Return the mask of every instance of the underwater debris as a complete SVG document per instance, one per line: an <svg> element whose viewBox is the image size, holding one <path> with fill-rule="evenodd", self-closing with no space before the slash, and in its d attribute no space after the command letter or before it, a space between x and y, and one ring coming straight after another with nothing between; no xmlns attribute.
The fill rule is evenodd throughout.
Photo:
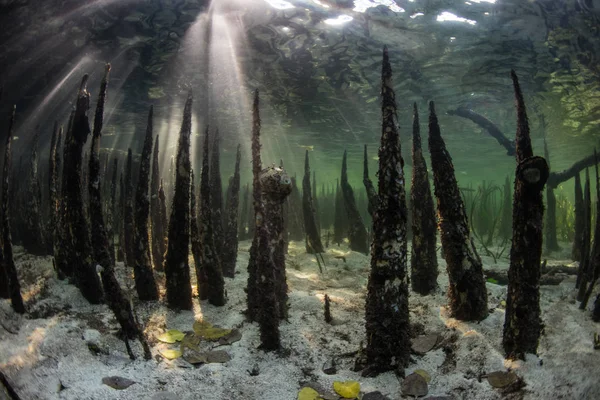
<svg viewBox="0 0 600 400"><path fill-rule="evenodd" d="M192 109L192 98L190 94L185 104L182 124L178 141L177 158L177 172L175 178L175 187L168 230L168 242L164 265L167 294L167 304L170 308L186 310L192 310L192 294L188 259L190 236L189 232L190 220L190 177L191 173L190 154L191 119Z"/></svg>
<svg viewBox="0 0 600 400"><path fill-rule="evenodd" d="M137 382L130 380L129 379L117 376L109 376L111 377L106 377L102 378L102 383L113 388L114 389L118 390L122 390L126 389Z"/></svg>
<svg viewBox="0 0 600 400"><path fill-rule="evenodd" d="M431 333L433 334L422 335L416 338L411 341L411 350L417 354L422 355L428 352L435 347L438 342L439 342L440 338L439 334L435 333Z"/></svg>
<svg viewBox="0 0 600 400"><path fill-rule="evenodd" d="M134 250L133 248L134 264L134 273L135 285L140 301L154 301L159 299L158 290L153 273L150 250L149 235L150 200L148 195L150 172L150 159L152 154L153 136L153 106L151 106L148 115L146 135L141 156L136 194L135 197Z"/></svg>
<svg viewBox="0 0 600 400"><path fill-rule="evenodd" d="M482 262L470 236L469 225L462 197L458 188L451 157L442 138L433 102L430 102L429 131L429 147L435 187L435 195L437 199L442 248L447 265L449 280L448 294L450 305L450 312L453 317L460 320L481 320L487 317L488 313L487 300L487 291L483 274Z"/></svg>
<svg viewBox="0 0 600 400"><path fill-rule="evenodd" d="M348 181L347 170L347 151L344 151L342 162L340 185L345 206L348 224L348 229L347 233L349 241L349 246L351 250L359 252L363 254L368 254L370 247L368 242L367 231L361 216L358 210L352 187L351 186Z"/></svg>
<svg viewBox="0 0 600 400"><path fill-rule="evenodd" d="M426 379L420 374L415 372L405 377L402 383L402 396L410 396L421 397L427 395L428 391L428 385Z"/></svg>
<svg viewBox="0 0 600 400"><path fill-rule="evenodd" d="M211 190L209 163L209 128L207 127L205 131L201 177L200 198L200 213L199 224L201 257L200 264L206 277L206 286L207 298L210 304L217 306L223 306L226 302L226 295L224 287L224 281L219 256L215 242L213 223L215 220L212 215L213 210L211 199Z"/></svg>
<svg viewBox="0 0 600 400"><path fill-rule="evenodd" d="M410 197L412 219L411 224L412 229L411 256L411 286L412 290L422 295L427 295L433 292L437 287L438 266L436 249L437 245L437 225L434 205L430 188L426 162L422 152L418 111L416 102L413 106L413 135L412 158L413 162Z"/></svg>
<svg viewBox="0 0 600 400"><path fill-rule="evenodd" d="M324 252L316 219L316 212L311 191L310 172L310 167L309 163L308 150L305 151L305 164L303 181L302 186L303 187L302 194L302 205L305 234L305 240L306 252L310 254L320 253Z"/></svg>
<svg viewBox="0 0 600 400"><path fill-rule="evenodd" d="M317 400L321 399L321 397L319 393L314 389L310 387L304 387L299 391L298 395L297 400Z"/></svg>
<svg viewBox="0 0 600 400"><path fill-rule="evenodd" d="M373 217L373 240L371 248L371 267L368 280L365 310L365 325L367 340L366 350L367 365L361 375L368 376L394 369L402 369L408 364L410 356L410 331L408 301L409 296L407 262L407 214L400 140L397 128L397 112L392 80L392 72L386 47L384 46L381 78L382 112L381 142L379 150L378 193L378 206Z"/></svg>
<svg viewBox="0 0 600 400"><path fill-rule="evenodd" d="M152 241L152 258L153 266L155 271L162 271L163 269L165 246L165 231L166 227L164 223L163 209L159 193L161 184L159 167L159 135L157 135L154 142L151 176L150 191L150 222ZM192 196L195 194L192 192Z"/></svg>
<svg viewBox="0 0 600 400"><path fill-rule="evenodd" d="M102 134L104 106L110 68L110 64L107 64L99 95L96 109L89 162L88 196L91 231L91 241L93 257L97 265L101 266L100 273L103 286L106 294L105 298L108 305L118 322L124 334L124 339L130 358L136 359L128 343L128 339L138 339L142 345L145 359L151 359L151 352L143 332L134 315L131 303L122 290L115 276L114 269L114 261L111 257L111 250L104 222L101 195L100 163L99 159L100 139Z"/></svg>
<svg viewBox="0 0 600 400"><path fill-rule="evenodd" d="M355 399L359 395L360 391L360 383L356 381L333 381L333 387L334 391L344 399Z"/></svg>
<svg viewBox="0 0 600 400"><path fill-rule="evenodd" d="M225 221L224 232L224 243L227 243L227 246L223 246L222 261L222 268L224 277L234 278L238 248L238 223L239 201L240 177L241 145L237 144L236 159L234 173L230 178L227 192Z"/></svg>
<svg viewBox="0 0 600 400"><path fill-rule="evenodd" d="M508 386L516 382L519 378L514 371L495 371L482 376L488 379L490 385L495 388L503 388Z"/></svg>
<svg viewBox="0 0 600 400"><path fill-rule="evenodd" d="M22 296L16 268L14 261L10 219L9 202L11 191L9 180L11 174L12 160L12 139L14 126L16 106L13 106L5 145L5 149L3 171L2 198L2 235L3 251L0 251L0 263L3 268L5 276L0 276L0 278L8 280L8 294L11 300L11 305L15 312L23 315L26 311Z"/></svg>
<svg viewBox="0 0 600 400"><path fill-rule="evenodd" d="M542 326L539 298L540 267L543 235L542 227L544 206L541 192L548 177L548 165L543 157L534 156L530 138L527 114L521 89L515 71L511 71L517 106L516 159L517 163L513 205L513 234L508 275L507 305L506 309L502 343L507 359L525 359L525 353L536 354Z"/></svg>
<svg viewBox="0 0 600 400"><path fill-rule="evenodd" d="M180 341L182 341L186 334L178 330L171 329L162 334L157 337L158 340L164 343L168 343L171 344Z"/></svg>
<svg viewBox="0 0 600 400"><path fill-rule="evenodd" d="M173 360L179 358L183 355L181 351L180 350L170 349L160 349L159 352L163 357L169 360Z"/></svg>

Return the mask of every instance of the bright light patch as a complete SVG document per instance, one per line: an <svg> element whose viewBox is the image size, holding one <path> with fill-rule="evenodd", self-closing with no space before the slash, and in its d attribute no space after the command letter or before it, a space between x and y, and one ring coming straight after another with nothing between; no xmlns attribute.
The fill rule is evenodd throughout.
<svg viewBox="0 0 600 400"><path fill-rule="evenodd" d="M496 2L496 0L471 0L472 2L477 3L486 3L495 4Z"/></svg>
<svg viewBox="0 0 600 400"><path fill-rule="evenodd" d="M451 37L450 38L451 43L452 42L457 38L453 36Z"/></svg>
<svg viewBox="0 0 600 400"><path fill-rule="evenodd" d="M391 11L399 13L401 12L405 12L405 10L397 5L394 0L355 0L354 3L355 6L353 10L357 12L365 12L367 9L381 5L388 7Z"/></svg>
<svg viewBox="0 0 600 400"><path fill-rule="evenodd" d="M277 9L285 9L294 8L294 5L284 0L264 0L273 7Z"/></svg>
<svg viewBox="0 0 600 400"><path fill-rule="evenodd" d="M423 16L425 14L423 13L419 13L421 12L417 13L416 13L410 16L410 18L414 19L415 18L419 16Z"/></svg>
<svg viewBox="0 0 600 400"><path fill-rule="evenodd" d="M487 16L491 14L488 12L484 12L484 16L485 14Z"/></svg>
<svg viewBox="0 0 600 400"><path fill-rule="evenodd" d="M345 15L341 15L334 19L327 19L324 21L326 24L333 25L340 25L348 22L353 20L353 18L349 16Z"/></svg>
<svg viewBox="0 0 600 400"><path fill-rule="evenodd" d="M316 0L312 0L313 2L314 3L325 8L329 8L330 6L321 2L322 1Z"/></svg>
<svg viewBox="0 0 600 400"><path fill-rule="evenodd" d="M286 32L287 32L291 29L288 27L283 27L282 30Z"/></svg>
<svg viewBox="0 0 600 400"><path fill-rule="evenodd" d="M439 22L450 21L463 22L467 23L471 25L475 25L477 21L467 19L462 17L459 17L454 14L447 12L443 12L439 15L438 15L436 20Z"/></svg>

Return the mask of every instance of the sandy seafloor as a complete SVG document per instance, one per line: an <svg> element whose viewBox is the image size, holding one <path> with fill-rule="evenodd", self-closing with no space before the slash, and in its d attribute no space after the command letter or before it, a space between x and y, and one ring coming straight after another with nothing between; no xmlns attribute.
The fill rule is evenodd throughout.
<svg viewBox="0 0 600 400"><path fill-rule="evenodd" d="M194 299L194 311L176 312L167 309L163 302L135 303L138 316L145 325L154 357L151 361L143 361L140 344L133 342L137 360L129 360L123 342L117 338L118 325L107 306L88 304L73 285L56 279L50 259L29 256L17 248L16 260L29 312L25 317L16 316L5 299L0 303L0 368L24 400L45 399L101 400L114 399L293 400L304 382L316 382L331 391L333 381L358 380L361 385L361 395L378 390L390 399L401 399L401 379L392 371L373 378L365 378L353 371L354 357L341 355L358 350L364 339L364 306L370 258L344 247L330 246L325 254L326 270L320 275L315 258L305 253L303 243L291 243L287 261L290 313L289 321L280 324L283 352L266 353L259 349L259 333L257 323L248 323L244 318L249 241L240 244L236 279L225 279L229 302L222 308ZM541 286L541 307L545 329L540 342L538 356L528 356L526 362L509 362L504 359L501 345L506 287L488 283L490 315L480 323L467 323L448 318L445 310L447 281L444 261L440 258L439 291L431 296L410 295L410 322L426 333L438 332L443 340L424 356L413 355L406 374L422 368L431 376L428 397L444 396L448 399L600 399L600 350L593 350L593 333L600 333L600 324L592 323L589 310L581 311L575 301L574 276L568 277L558 286ZM241 341L218 348L230 354L231 360L223 364L204 364L196 368L181 359L169 361L159 355L160 348L178 348L155 339L167 329L191 330L194 320L202 318L223 328L238 328L242 333ZM492 387L482 374L512 368L527 384L521 391L507 395ZM102 383L102 378L117 375L137 382L125 390L116 390ZM331 297L334 322L330 324L323 322L324 293ZM494 263L493 258L482 256L485 268L508 269L506 257ZM337 362L337 373L329 376L322 371L323 365L332 358ZM117 268L121 282L132 285L121 263ZM571 265L570 261L556 253L549 263ZM103 351L96 355L89 350L88 343L93 343ZM251 377L252 369L260 373ZM570 247L565 244L564 256ZM345 256L345 261L335 256Z"/></svg>

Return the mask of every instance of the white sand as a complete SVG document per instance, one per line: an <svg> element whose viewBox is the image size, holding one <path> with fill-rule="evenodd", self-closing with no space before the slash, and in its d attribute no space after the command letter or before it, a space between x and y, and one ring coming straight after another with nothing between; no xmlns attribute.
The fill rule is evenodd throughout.
<svg viewBox="0 0 600 400"><path fill-rule="evenodd" d="M257 324L246 322L243 316L249 241L240 244L236 279L225 279L229 299L226 306L218 308L196 300L193 312L173 312L160 303L136 304L136 312L145 325L155 358L144 362L139 344L134 342L134 352L140 357L135 362L128 359L123 342L114 335L119 327L106 305L90 306L74 286L55 278L49 258L36 258L18 252L17 261L19 273L27 283L22 289L33 316L17 317L5 299L0 304L0 367L23 399L95 399L233 399L280 400L295 399L302 383L313 381L330 390L333 380L358 380L364 393L377 390L393 399L400 399L401 380L391 372L372 378L362 378L358 372L351 372L355 357L338 357L344 353L356 351L364 339L364 305L370 258L343 248L330 247L325 255L326 271L320 275L314 256L306 255L302 246L292 242L287 260L287 273L290 290L290 318L280 326L284 351L280 353L265 353L257 348L260 342ZM593 332L600 332L600 326L591 321L589 311L581 312L574 300L574 278L566 279L560 286L546 286L541 288L543 317L546 328L539 345L539 356L530 356L525 363L504 361L501 345L504 312L501 302L505 299L506 287L488 283L489 306L495 310L482 323L467 323L448 318L445 310L447 279L444 260L440 259L439 291L433 296L410 295L411 323L421 323L427 333L440 332L444 343L423 356L414 355L406 374L420 368L430 373L429 396L448 396L455 399L600 399L600 383L597 372L600 367L600 350L593 350ZM225 364L208 364L195 367L182 360L168 361L157 354L160 348L178 348L158 342L155 337L168 329L191 330L194 319L202 317L220 327L240 329L243 336L240 342L218 348L229 352L233 359ZM522 391L505 397L481 375L512 367L527 385ZM102 377L117 375L138 382L125 390L118 391L101 383ZM326 292L332 299L333 324L325 324L323 317L323 297ZM331 358L336 358L338 372L334 376L322 373L322 365ZM485 268L507 269L507 258L500 259L496 265L490 257L483 257ZM102 351L99 355L92 355L86 341L95 342ZM444 345L455 346L452 361L443 349ZM258 376L250 376L249 371L257 366L260 372ZM121 281L127 280L121 264L119 271ZM333 257L344 255L347 262ZM570 262L553 260L557 264Z"/></svg>

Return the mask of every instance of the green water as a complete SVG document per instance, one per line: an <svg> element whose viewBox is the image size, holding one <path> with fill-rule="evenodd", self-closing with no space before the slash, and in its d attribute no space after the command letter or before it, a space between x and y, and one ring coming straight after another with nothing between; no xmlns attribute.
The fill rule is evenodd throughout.
<svg viewBox="0 0 600 400"><path fill-rule="evenodd" d="M154 103L156 132L161 135L161 157L165 166L174 152L184 98L191 89L195 99L193 154L206 124L220 128L223 136L223 176L230 175L237 142L242 144L245 161L249 167L250 102L253 89L260 88L263 126L263 164L283 160L290 173L302 174L304 150L309 146L312 166L319 182L332 184L338 177L344 148L349 151L350 181L360 186L362 177L362 145L369 144L371 175L377 170L376 158L380 131L379 87L382 46L389 46L407 175L410 171L411 104L416 101L421 110L422 134L426 140L427 126L426 103L435 100L443 134L454 161L459 185L477 184L484 179L501 184L507 174L514 173L514 161L497 142L471 121L443 113L462 105L491 119L509 138L514 137L516 119L509 70L517 70L528 107L535 153L542 155L545 132L553 170L558 171L592 152L597 143L600 114L600 71L598 67L600 2L588 0L496 0L426 0L238 0L74 1L47 0L41 4L29 1L3 1L0 6L0 48L3 122L10 103L18 106L16 153L26 151L38 123L42 132L42 160L49 145L52 121L66 122L81 75L89 73L93 104L105 61L113 64L102 147L122 155L129 146L140 153L147 107ZM242 181L249 180L249 168L242 169ZM562 189L572 197L571 181Z"/></svg>

